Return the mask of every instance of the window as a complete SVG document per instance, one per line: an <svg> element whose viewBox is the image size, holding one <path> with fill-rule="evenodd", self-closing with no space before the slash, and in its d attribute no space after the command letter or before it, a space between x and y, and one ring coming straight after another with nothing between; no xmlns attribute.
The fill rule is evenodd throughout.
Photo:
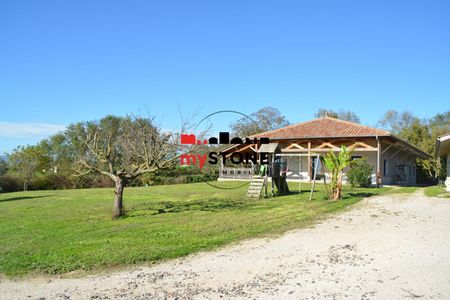
<svg viewBox="0 0 450 300"><path fill-rule="evenodd" d="M384 158L383 165L383 176L388 176L388 161L385 159Z"/></svg>
<svg viewBox="0 0 450 300"><path fill-rule="evenodd" d="M351 160L361 159L363 157L359 155L353 155L355 156L351 156Z"/></svg>

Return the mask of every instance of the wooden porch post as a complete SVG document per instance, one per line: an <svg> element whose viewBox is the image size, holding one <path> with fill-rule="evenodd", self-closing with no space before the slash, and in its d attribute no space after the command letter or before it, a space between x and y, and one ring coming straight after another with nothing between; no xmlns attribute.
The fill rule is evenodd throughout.
<svg viewBox="0 0 450 300"><path fill-rule="evenodd" d="M381 140L378 136L376 137L377 143L377 160L376 179L376 183L377 187L381 187L382 183L381 174L381 154L382 156L381 149Z"/></svg>
<svg viewBox="0 0 450 300"><path fill-rule="evenodd" d="M310 182L311 180L312 175L311 172L311 143L309 140L308 145L308 175Z"/></svg>

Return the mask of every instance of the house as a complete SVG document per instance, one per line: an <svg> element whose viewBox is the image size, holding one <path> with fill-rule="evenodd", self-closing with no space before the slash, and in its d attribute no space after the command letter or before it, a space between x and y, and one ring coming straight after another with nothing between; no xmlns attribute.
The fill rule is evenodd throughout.
<svg viewBox="0 0 450 300"><path fill-rule="evenodd" d="M445 134L445 135L438 137L436 147L436 157L440 158L438 157L446 156L447 160L447 178L445 182L447 191L450 191L450 133Z"/></svg>
<svg viewBox="0 0 450 300"><path fill-rule="evenodd" d="M266 137L270 139L270 143L276 145L277 153L273 152L273 158L278 158L287 163L286 177L288 181L312 181L318 154L323 155L330 151L339 151L342 145L354 148L353 159L365 158L369 164L373 166L372 183L378 185L384 184L391 185L416 185L416 158L430 158L430 155L384 130L370 127L329 117L324 117L262 133L252 136L259 138ZM230 156L237 152L243 154L247 152L258 152L262 145L254 144L242 144L231 146L224 150L226 156ZM222 164L219 172L219 180L234 179L248 179L249 175L238 177L236 168ZM240 175L247 168L238 168ZM325 171L325 176L329 179L329 174ZM253 169L248 164L247 170Z"/></svg>

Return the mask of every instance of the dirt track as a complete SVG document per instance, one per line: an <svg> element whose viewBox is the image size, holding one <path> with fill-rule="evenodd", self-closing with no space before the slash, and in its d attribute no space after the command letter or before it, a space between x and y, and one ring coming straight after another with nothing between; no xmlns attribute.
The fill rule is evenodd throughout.
<svg viewBox="0 0 450 300"><path fill-rule="evenodd" d="M420 192L413 195L404 196L400 195L375 197L364 200L346 211L310 228L295 230L273 239L254 239L223 248L215 252L202 253L150 267L146 267L109 274L69 279L33 279L14 281L2 279L0 283L0 298L5 299L194 299L262 298L330 299L450 299L450 200L424 197Z"/></svg>

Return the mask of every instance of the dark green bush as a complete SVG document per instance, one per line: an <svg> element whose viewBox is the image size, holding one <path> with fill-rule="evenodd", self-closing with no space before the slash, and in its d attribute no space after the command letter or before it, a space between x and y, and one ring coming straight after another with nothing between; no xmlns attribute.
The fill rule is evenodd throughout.
<svg viewBox="0 0 450 300"><path fill-rule="evenodd" d="M109 177L105 175L100 174L95 176L94 180L90 182L90 186L89 187L93 188L97 188L114 187L115 185L114 181L112 181Z"/></svg>
<svg viewBox="0 0 450 300"><path fill-rule="evenodd" d="M29 186L28 189L31 190L51 190L55 189L52 182L51 178L48 177L50 176L45 175L41 175L39 176L38 176L31 181Z"/></svg>
<svg viewBox="0 0 450 300"><path fill-rule="evenodd" d="M5 175L0 176L0 193L3 192L11 192L20 191L24 188L20 180L15 176L9 174L5 174Z"/></svg>
<svg viewBox="0 0 450 300"><path fill-rule="evenodd" d="M352 187L369 187L371 184L371 179L373 167L369 164L367 162L365 159L359 159L356 161L354 161L350 168L350 169L347 173L347 177Z"/></svg>
<svg viewBox="0 0 450 300"><path fill-rule="evenodd" d="M69 189L75 187L75 183L71 176L67 175L50 173L46 174L41 174L31 181L29 189L32 190L50 190Z"/></svg>
<svg viewBox="0 0 450 300"><path fill-rule="evenodd" d="M189 175L187 178L187 183L196 183L200 182L213 181L217 180L218 176L217 174L211 173L203 173L205 174Z"/></svg>
<svg viewBox="0 0 450 300"><path fill-rule="evenodd" d="M153 173L142 174L134 184L137 186L141 186L150 185L148 186L159 185L179 184L188 183L193 183L209 181L217 180L218 175L212 170L205 168L201 171L198 167L194 166L178 166L173 169L165 169L159 170Z"/></svg>
<svg viewBox="0 0 450 300"><path fill-rule="evenodd" d="M127 186L147 186L177 184L193 183L217 180L218 175L212 170L206 170L200 171L198 167L192 166L180 166L173 169L167 169L161 170L151 173L144 174L130 182ZM77 188L97 188L114 187L114 182L108 177L104 175L91 173L83 176L73 176L70 174L65 174L45 173L39 175L32 180L29 186L29 190L53 190ZM20 191L24 188L20 179L12 174L0 175L0 192L9 192Z"/></svg>

